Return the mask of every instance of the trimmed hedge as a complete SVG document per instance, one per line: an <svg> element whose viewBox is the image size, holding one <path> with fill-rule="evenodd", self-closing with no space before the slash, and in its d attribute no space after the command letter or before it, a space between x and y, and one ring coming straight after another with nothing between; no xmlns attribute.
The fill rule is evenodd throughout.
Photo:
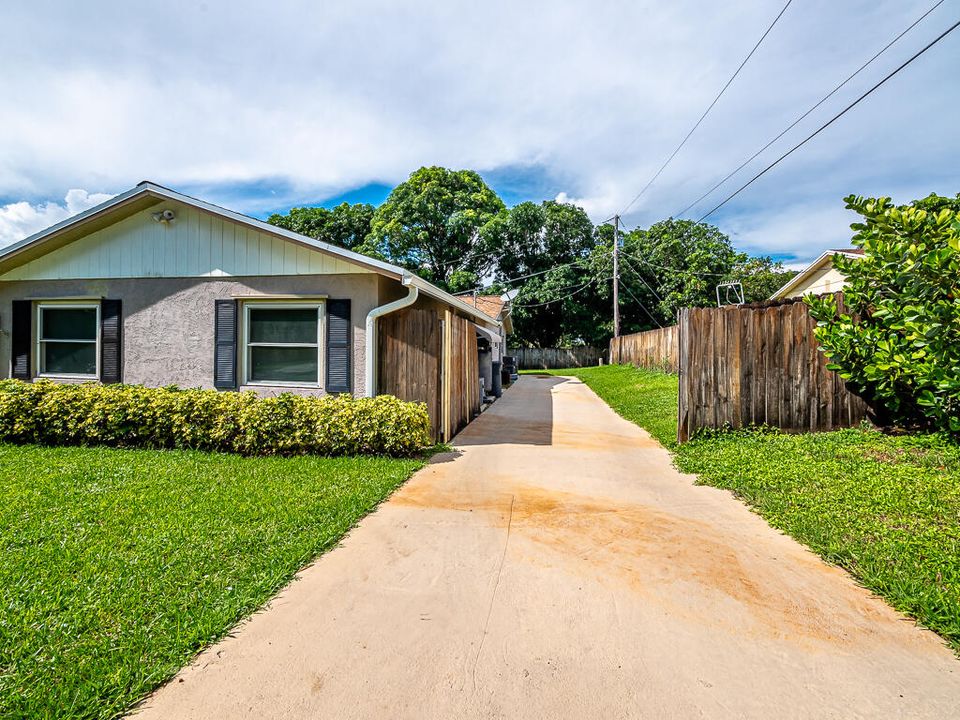
<svg viewBox="0 0 960 720"><path fill-rule="evenodd" d="M252 392L223 392L172 387L152 388L137 385L59 384L43 379L29 384L18 380L0 380L0 441L49 445L98 445L122 447L195 449L253 455L373 455L410 456L430 445L430 424L425 404L402 401L392 396L356 399L346 395L313 397L285 393L276 397L263 398Z"/></svg>

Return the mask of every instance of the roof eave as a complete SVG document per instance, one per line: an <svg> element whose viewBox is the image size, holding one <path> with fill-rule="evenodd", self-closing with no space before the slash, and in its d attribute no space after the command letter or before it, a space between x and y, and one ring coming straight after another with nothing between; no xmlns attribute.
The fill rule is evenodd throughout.
<svg viewBox="0 0 960 720"><path fill-rule="evenodd" d="M825 261L836 255L841 254L849 257L861 259L863 256L859 254L843 251L828 250L823 253L806 268L789 280L770 297L771 300L780 299L784 297L811 274L822 267Z"/></svg>
<svg viewBox="0 0 960 720"><path fill-rule="evenodd" d="M78 229L111 211L115 211L135 202L149 194L137 186L88 209L55 224L8 246L0 252L0 266L4 265L10 260L42 244L61 236L68 231Z"/></svg>
<svg viewBox="0 0 960 720"><path fill-rule="evenodd" d="M425 294L441 301L467 314L491 327L499 328L501 323L469 304L412 273L406 272L409 282L417 287Z"/></svg>
<svg viewBox="0 0 960 720"><path fill-rule="evenodd" d="M143 181L135 187L85 211L52 226L0 251L0 269L9 260L29 249L37 247L68 230L78 228L94 219L141 198L150 197L160 202L167 200L182 203L241 224L344 259L383 275L399 280L409 277L411 282L427 295L439 300L492 327L500 327L500 322L491 318L474 307L398 266L311 238L181 193L148 181Z"/></svg>

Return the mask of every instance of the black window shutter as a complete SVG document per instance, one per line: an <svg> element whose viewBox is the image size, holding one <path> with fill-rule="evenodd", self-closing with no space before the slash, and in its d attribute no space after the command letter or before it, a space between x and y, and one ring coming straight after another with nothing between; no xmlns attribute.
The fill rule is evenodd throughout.
<svg viewBox="0 0 960 720"><path fill-rule="evenodd" d="M102 383L121 383L122 358L122 305L120 299L102 299L100 313L101 352L100 379Z"/></svg>
<svg viewBox="0 0 960 720"><path fill-rule="evenodd" d="M329 393L352 393L352 339L351 300L347 299L327 300L326 377L325 390Z"/></svg>
<svg viewBox="0 0 960 720"><path fill-rule="evenodd" d="M33 301L25 300L13 300L12 305L11 348L11 376L16 379L27 380L31 378L32 317L33 309Z"/></svg>
<svg viewBox="0 0 960 720"><path fill-rule="evenodd" d="M215 303L215 318L214 383L215 388L229 390L237 388L237 339L238 301L231 299L217 299Z"/></svg>

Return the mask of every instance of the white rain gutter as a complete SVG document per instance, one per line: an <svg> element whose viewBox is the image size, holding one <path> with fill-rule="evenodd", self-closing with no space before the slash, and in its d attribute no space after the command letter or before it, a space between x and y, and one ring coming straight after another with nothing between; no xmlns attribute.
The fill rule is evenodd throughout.
<svg viewBox="0 0 960 720"><path fill-rule="evenodd" d="M377 364L377 319L381 317L414 304L419 297L419 289L413 282L412 276L405 274L401 280L402 284L408 288L408 295L400 299L372 309L366 316L365 335L366 350L365 355L365 397L372 397L376 396L377 380L376 374Z"/></svg>

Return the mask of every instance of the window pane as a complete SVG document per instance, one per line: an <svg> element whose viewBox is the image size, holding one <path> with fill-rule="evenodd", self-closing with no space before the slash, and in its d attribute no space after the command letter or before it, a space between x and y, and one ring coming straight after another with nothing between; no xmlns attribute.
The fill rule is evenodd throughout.
<svg viewBox="0 0 960 720"><path fill-rule="evenodd" d="M77 343L43 342L41 346L42 352L42 361L41 372L53 374L79 374L96 375L96 343Z"/></svg>
<svg viewBox="0 0 960 720"><path fill-rule="evenodd" d="M317 334L318 312L316 308L297 309L287 308L250 308L249 342L260 343L317 343Z"/></svg>
<svg viewBox="0 0 960 720"><path fill-rule="evenodd" d="M251 358L250 381L255 382L269 381L278 382L295 382L318 383L318 348L289 347L250 347Z"/></svg>
<svg viewBox="0 0 960 720"><path fill-rule="evenodd" d="M41 314L42 330L41 335L42 339L59 339L96 340L97 334L96 320L97 312L95 308L41 308Z"/></svg>

